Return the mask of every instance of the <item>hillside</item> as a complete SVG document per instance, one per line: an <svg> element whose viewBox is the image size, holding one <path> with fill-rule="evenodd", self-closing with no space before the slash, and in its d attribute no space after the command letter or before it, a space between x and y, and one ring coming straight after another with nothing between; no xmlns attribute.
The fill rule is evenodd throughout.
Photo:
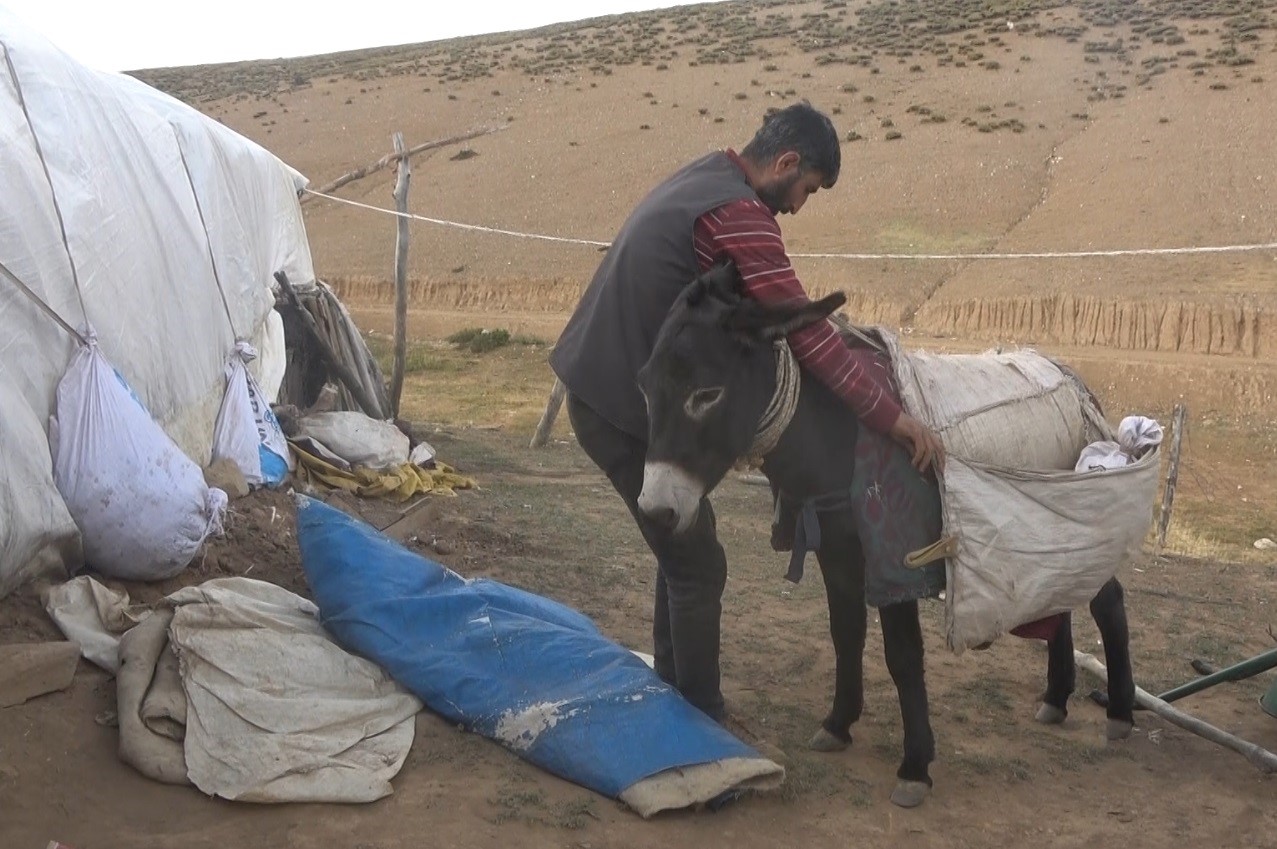
<svg viewBox="0 0 1277 849"><path fill-rule="evenodd" d="M766 109L803 97L831 112L846 141L840 183L783 225L793 253L930 253L1103 251L1277 242L1272 184L1277 180L1277 112L1272 107L1277 65L1277 4L1274 0L878 2L744 0L589 21L533 31L281 61L137 72L141 76L269 147L318 185L388 152L391 132L402 130L410 144L484 127L506 125L498 134L415 158L411 209L420 215L519 231L606 242L646 188L691 156L715 147L744 145ZM1277 347L1277 265L1269 252L1008 260L887 260L795 258L801 275L813 292L844 289L858 318L976 342L1014 342L1226 357L1234 364L1270 362ZM416 305L446 309L499 309L545 316L550 328L570 309L598 260L598 249L420 224L414 225L411 258ZM391 218L313 198L305 206L318 271L353 298L376 299L391 275L394 229ZM393 174L385 172L341 189L342 197L388 207Z"/></svg>

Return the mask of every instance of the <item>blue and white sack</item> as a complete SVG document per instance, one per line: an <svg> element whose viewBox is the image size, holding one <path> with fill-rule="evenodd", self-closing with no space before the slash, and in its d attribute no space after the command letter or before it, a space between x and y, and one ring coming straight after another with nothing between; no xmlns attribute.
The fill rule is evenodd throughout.
<svg viewBox="0 0 1277 849"><path fill-rule="evenodd" d="M56 391L56 417L51 420L50 437L55 483L82 535L85 562L103 575L129 580L159 580L177 575L191 562L207 535L219 533L228 498L222 490L208 487L199 467L187 457L154 420L120 374L106 360L90 330L87 344L78 348Z"/></svg>
<svg viewBox="0 0 1277 849"><path fill-rule="evenodd" d="M212 460L228 458L239 468L250 487L277 486L283 482L291 468L288 447L280 426L258 383L246 367L258 354L248 342L240 341L228 357L225 369L226 391L215 423Z"/></svg>

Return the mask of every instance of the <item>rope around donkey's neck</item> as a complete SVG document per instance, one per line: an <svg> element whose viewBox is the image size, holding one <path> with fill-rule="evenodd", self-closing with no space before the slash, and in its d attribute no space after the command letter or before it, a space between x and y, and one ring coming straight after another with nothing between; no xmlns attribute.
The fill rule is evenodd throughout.
<svg viewBox="0 0 1277 849"><path fill-rule="evenodd" d="M776 389L760 420L753 442L739 464L752 467L759 465L764 457L774 449L794 416L797 406L801 381L799 367L795 356L783 338L774 343L776 362Z"/></svg>

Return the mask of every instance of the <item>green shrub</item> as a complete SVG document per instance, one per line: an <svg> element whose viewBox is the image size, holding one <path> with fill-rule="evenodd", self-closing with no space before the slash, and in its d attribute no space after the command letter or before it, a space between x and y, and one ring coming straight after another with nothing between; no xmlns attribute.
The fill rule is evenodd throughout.
<svg viewBox="0 0 1277 849"><path fill-rule="evenodd" d="M503 329L490 330L479 328L466 328L447 337L447 341L473 353L483 353L503 347L509 344L511 340L509 332Z"/></svg>

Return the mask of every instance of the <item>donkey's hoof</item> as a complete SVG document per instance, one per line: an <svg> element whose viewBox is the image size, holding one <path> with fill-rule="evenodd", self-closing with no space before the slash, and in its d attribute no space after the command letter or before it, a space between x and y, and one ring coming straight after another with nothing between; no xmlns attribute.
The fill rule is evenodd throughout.
<svg viewBox="0 0 1277 849"><path fill-rule="evenodd" d="M1128 739L1133 729L1133 723L1122 719L1115 719L1111 718L1107 720L1106 731L1106 740L1112 742Z"/></svg>
<svg viewBox="0 0 1277 849"><path fill-rule="evenodd" d="M1035 720L1041 724L1055 725L1062 724L1065 720L1067 716L1067 710L1046 703L1042 703L1035 715Z"/></svg>
<svg viewBox="0 0 1277 849"><path fill-rule="evenodd" d="M930 785L925 782L916 781L900 780L891 794L890 801L897 806L904 808L915 808L923 803L931 791Z"/></svg>
<svg viewBox="0 0 1277 849"><path fill-rule="evenodd" d="M822 726L815 733L809 742L809 748L814 751L831 753L845 751L850 745L850 741L841 739L828 731Z"/></svg>

